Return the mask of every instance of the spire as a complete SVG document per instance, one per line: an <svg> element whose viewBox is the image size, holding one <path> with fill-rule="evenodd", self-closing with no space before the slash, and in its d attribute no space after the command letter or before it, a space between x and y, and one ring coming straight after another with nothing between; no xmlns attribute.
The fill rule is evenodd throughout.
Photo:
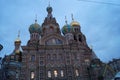
<svg viewBox="0 0 120 80"><path fill-rule="evenodd" d="M48 14L51 14L52 12L52 7L50 5L50 1L48 5L48 6L46 10L47 10Z"/></svg>
<svg viewBox="0 0 120 80"><path fill-rule="evenodd" d="M72 21L74 21L73 14L71 14Z"/></svg>
<svg viewBox="0 0 120 80"><path fill-rule="evenodd" d="M35 19L35 23L37 23L37 15L36 13Z"/></svg>
<svg viewBox="0 0 120 80"><path fill-rule="evenodd" d="M49 8L50 6L50 0L48 6Z"/></svg>
<svg viewBox="0 0 120 80"><path fill-rule="evenodd" d="M65 15L65 22L67 25L67 17Z"/></svg>
<svg viewBox="0 0 120 80"><path fill-rule="evenodd" d="M19 29L17 39L16 38L15 42L21 42L20 37L20 31Z"/></svg>
<svg viewBox="0 0 120 80"><path fill-rule="evenodd" d="M20 29L18 32L18 38L20 38Z"/></svg>

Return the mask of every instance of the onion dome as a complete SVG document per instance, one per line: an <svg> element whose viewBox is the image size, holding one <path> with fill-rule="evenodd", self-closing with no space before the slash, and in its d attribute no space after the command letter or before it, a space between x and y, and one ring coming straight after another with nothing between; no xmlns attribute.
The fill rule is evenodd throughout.
<svg viewBox="0 0 120 80"><path fill-rule="evenodd" d="M72 29L71 25L67 24L67 20L65 21L66 23L63 27L62 30L63 35L64 34L69 33L73 31L73 27ZM66 17L65 18L66 20Z"/></svg>
<svg viewBox="0 0 120 80"><path fill-rule="evenodd" d="M67 24L63 26L62 31L63 34L71 32L71 25Z"/></svg>
<svg viewBox="0 0 120 80"><path fill-rule="evenodd" d="M80 24L76 21L72 21L70 25L74 27L76 26L80 26Z"/></svg>
<svg viewBox="0 0 120 80"><path fill-rule="evenodd" d="M50 6L50 2L49 5L46 9L48 13L51 13L52 11L52 7Z"/></svg>
<svg viewBox="0 0 120 80"><path fill-rule="evenodd" d="M70 25L73 27L79 27L80 26L79 22L75 21L74 22L73 14L70 16L72 17L72 21Z"/></svg>
<svg viewBox="0 0 120 80"><path fill-rule="evenodd" d="M35 20L35 23L30 25L29 30L30 34L35 33L39 33L40 35L41 30L40 26L37 22L37 20Z"/></svg>

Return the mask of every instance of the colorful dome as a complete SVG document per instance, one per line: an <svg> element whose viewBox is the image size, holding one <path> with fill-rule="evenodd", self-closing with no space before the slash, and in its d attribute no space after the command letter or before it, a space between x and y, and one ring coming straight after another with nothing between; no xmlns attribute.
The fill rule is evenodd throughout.
<svg viewBox="0 0 120 80"><path fill-rule="evenodd" d="M40 35L41 30L40 26L35 20L35 23L30 25L29 30L30 34L33 33L39 33Z"/></svg>
<svg viewBox="0 0 120 80"><path fill-rule="evenodd" d="M46 10L47 10L48 13L51 13L52 11L52 7L49 6L51 5L49 5Z"/></svg>
<svg viewBox="0 0 120 80"><path fill-rule="evenodd" d="M63 26L62 31L63 34L68 33L74 30L72 29L71 25L67 24Z"/></svg>
<svg viewBox="0 0 120 80"><path fill-rule="evenodd" d="M76 21L72 21L71 24L71 26L75 27L76 26L80 26L80 24Z"/></svg>

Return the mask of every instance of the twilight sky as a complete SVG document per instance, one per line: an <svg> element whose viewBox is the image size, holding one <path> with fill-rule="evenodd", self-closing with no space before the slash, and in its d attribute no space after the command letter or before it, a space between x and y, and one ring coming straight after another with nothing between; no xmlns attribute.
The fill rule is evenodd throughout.
<svg viewBox="0 0 120 80"><path fill-rule="evenodd" d="M56 19L60 26L61 29L64 24L65 24L65 20L64 17L67 16L68 23L71 23L71 13L73 13L74 17L74 19L80 23L83 34L87 35L86 36L88 45L92 45L93 47L93 49L96 54L102 61L107 62L110 60L112 60L114 58L120 58L120 6L111 5L94 3L80 1L78 0L50 0L50 3L53 8L53 15ZM0 45L1 43L4 47L2 51L0 52L0 56L2 56L2 58L5 54L9 55L8 54L12 53L12 52L14 48L14 42L17 37L18 33L19 29L20 31L20 38L22 42L22 45L26 45L30 35L28 29L31 24L34 23L36 13L37 15L38 22L40 25L42 24L44 19L47 15L46 8L48 6L49 0L0 0ZM117 4L120 3L120 0L89 0L92 1L99 1L115 3Z"/></svg>

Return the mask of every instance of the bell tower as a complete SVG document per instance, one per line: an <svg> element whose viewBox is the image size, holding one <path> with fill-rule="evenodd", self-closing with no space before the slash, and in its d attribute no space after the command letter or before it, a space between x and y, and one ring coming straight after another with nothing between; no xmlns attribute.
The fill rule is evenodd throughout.
<svg viewBox="0 0 120 80"><path fill-rule="evenodd" d="M47 16L44 21L42 25L42 30L41 28L42 33L41 31L41 37L51 34L61 34L60 30L59 25L56 20L54 16L53 18L52 12L53 10L51 6L50 7L50 3L46 9L47 13L48 13Z"/></svg>

